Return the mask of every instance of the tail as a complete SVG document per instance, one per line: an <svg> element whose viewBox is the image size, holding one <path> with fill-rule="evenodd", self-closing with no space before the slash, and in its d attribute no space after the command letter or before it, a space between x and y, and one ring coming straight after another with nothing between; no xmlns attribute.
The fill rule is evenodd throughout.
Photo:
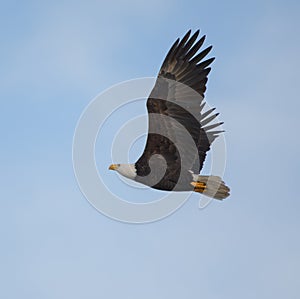
<svg viewBox="0 0 300 299"><path fill-rule="evenodd" d="M191 185L194 186L194 191L197 192L202 193L207 196L210 197L220 200L222 200L229 196L230 189L225 184L220 177L216 176L205 176L197 175L193 174L193 182L191 182Z"/></svg>

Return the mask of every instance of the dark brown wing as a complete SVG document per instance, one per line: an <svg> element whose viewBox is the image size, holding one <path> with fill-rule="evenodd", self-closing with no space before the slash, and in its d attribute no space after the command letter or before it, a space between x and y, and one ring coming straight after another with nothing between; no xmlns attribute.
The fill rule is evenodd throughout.
<svg viewBox="0 0 300 299"><path fill-rule="evenodd" d="M197 54L198 51L204 42L205 35L196 42L199 33L199 29L190 37L191 31L189 31L181 40L177 39L169 51L164 61L160 70L154 87L147 101L147 108L149 115L149 123L147 143L143 154L136 163L138 172L138 175L147 175L150 170L148 162L153 155L157 154L163 156L167 163L167 167L166 176L171 176L183 169L190 170L199 173L203 165L207 151L210 149L210 145L221 131L210 131L222 123L217 123L206 127L218 114L212 114L214 108L203 113L204 101L204 93L206 89L207 77L211 69L208 66L213 62L214 58L203 60L213 47L209 47ZM192 140L193 144L189 141Z"/></svg>

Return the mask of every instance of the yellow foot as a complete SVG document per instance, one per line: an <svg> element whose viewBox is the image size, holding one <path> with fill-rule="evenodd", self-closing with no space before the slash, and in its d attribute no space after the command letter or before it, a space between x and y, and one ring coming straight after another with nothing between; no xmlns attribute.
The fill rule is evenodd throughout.
<svg viewBox="0 0 300 299"><path fill-rule="evenodd" d="M195 192L199 192L203 193L206 188L206 184L203 182L191 182L191 185L194 186L194 190Z"/></svg>

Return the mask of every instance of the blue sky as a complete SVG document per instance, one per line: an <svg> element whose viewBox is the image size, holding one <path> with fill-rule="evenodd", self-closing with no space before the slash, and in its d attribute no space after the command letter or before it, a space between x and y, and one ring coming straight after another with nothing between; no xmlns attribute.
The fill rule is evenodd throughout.
<svg viewBox="0 0 300 299"><path fill-rule="evenodd" d="M105 4L100 1L1 1L0 19L1 43L1 127L1 201L0 298L174 298L274 298L299 298L300 292L298 280L300 267L299 212L300 205L297 185L299 177L299 77L300 26L298 1L150 1L111 1ZM214 46L212 54L216 57L210 77L206 98L210 105L217 107L226 130L227 166L224 178L232 190L232 195L224 202L214 202L200 211L195 196L169 218L151 224L137 225L120 223L103 216L92 207L80 192L72 169L72 140L76 124L85 106L100 92L118 82L140 77L155 76L170 45L190 28L195 30L199 28L207 35L207 43ZM107 176L118 184L118 178L109 172ZM104 157L108 165L111 157Z"/></svg>

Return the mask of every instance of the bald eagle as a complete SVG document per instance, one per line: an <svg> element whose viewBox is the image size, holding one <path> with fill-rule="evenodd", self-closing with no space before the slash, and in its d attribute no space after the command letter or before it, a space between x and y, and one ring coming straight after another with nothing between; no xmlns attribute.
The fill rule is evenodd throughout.
<svg viewBox="0 0 300 299"><path fill-rule="evenodd" d="M220 177L199 175L207 153L213 141L224 131L217 128L224 123L212 121L219 115L214 112L215 108L204 111L204 94L209 73L211 69L209 66L215 58L204 59L213 47L208 47L200 52L199 51L205 40L205 35L198 40L199 30L192 35L190 29L182 39L177 39L170 49L161 67L154 86L147 101L148 121L148 133L145 150L135 164L113 164L109 166L109 170L115 170L123 176L159 190L174 191L195 191L216 199L223 199L229 196L229 189Z"/></svg>

